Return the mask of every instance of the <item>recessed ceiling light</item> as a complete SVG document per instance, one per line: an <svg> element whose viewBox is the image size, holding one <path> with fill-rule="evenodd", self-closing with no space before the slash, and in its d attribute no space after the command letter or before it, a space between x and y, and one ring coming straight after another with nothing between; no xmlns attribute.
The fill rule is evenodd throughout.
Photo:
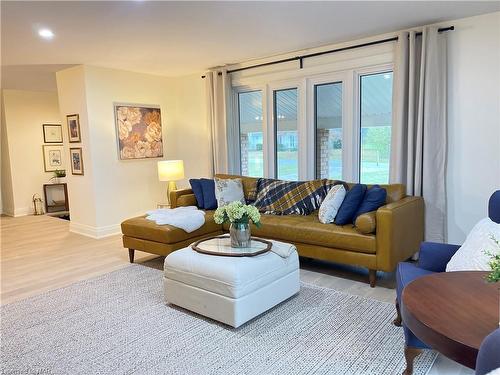
<svg viewBox="0 0 500 375"><path fill-rule="evenodd" d="M44 39L53 39L54 35L54 34L51 30L46 28L43 28L38 31L39 36L43 38Z"/></svg>

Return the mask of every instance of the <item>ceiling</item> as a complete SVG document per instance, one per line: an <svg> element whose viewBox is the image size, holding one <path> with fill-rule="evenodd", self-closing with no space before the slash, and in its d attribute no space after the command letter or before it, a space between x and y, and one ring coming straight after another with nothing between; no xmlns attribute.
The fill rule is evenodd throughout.
<svg viewBox="0 0 500 375"><path fill-rule="evenodd" d="M23 87L37 76L44 77L37 86L51 86L44 82L63 66L86 64L170 76L178 76L202 71L209 67L339 42L416 26L471 16L500 10L500 2L456 1L377 2L213 2L93 1L1 1L1 39L2 87L11 88L22 83ZM36 33L41 26L54 30L55 38L50 41L42 40Z"/></svg>

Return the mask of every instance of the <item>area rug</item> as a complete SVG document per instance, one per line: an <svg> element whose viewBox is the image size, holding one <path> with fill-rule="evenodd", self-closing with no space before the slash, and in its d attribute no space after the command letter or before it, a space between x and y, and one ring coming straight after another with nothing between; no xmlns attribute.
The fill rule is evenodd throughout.
<svg viewBox="0 0 500 375"><path fill-rule="evenodd" d="M162 271L139 265L133 265L123 269L2 307L1 312L1 364L2 374L276 374L401 374L404 368L403 345L403 330L390 324L395 315L393 305L302 283L299 294L239 328L234 329L164 303L162 291ZM416 359L414 374L423 375L430 369L436 356L433 351L426 351Z"/></svg>

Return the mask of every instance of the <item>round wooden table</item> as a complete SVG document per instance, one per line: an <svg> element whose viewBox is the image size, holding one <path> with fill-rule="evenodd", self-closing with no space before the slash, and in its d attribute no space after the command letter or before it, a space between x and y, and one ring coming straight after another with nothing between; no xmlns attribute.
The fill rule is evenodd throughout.
<svg viewBox="0 0 500 375"><path fill-rule="evenodd" d="M471 271L463 272L448 272L438 273L421 277L408 284L403 291L402 297L401 312L403 322L412 332L426 344L449 358L474 370L479 347L484 338L499 326L499 285L486 282L484 278L487 272Z"/></svg>

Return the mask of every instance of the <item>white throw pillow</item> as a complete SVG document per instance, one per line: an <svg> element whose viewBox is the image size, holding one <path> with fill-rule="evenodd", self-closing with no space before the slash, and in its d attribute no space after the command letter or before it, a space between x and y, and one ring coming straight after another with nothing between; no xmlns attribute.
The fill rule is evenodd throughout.
<svg viewBox="0 0 500 375"><path fill-rule="evenodd" d="M489 271L491 270L488 264L490 257L483 252L487 251L496 254L500 253L500 249L491 236L500 241L500 224L495 223L490 218L485 218L477 223L468 235L464 243L452 257L448 263L446 269L447 272L454 271Z"/></svg>
<svg viewBox="0 0 500 375"><path fill-rule="evenodd" d="M325 224L333 222L342 203L346 195L346 191L343 185L339 184L332 187L328 192L328 193L321 204L318 214L319 220L320 222Z"/></svg>
<svg viewBox="0 0 500 375"><path fill-rule="evenodd" d="M224 206L234 201L239 201L245 204L246 202L244 196L242 181L241 179L225 179L215 178L215 194L217 201L218 208Z"/></svg>

